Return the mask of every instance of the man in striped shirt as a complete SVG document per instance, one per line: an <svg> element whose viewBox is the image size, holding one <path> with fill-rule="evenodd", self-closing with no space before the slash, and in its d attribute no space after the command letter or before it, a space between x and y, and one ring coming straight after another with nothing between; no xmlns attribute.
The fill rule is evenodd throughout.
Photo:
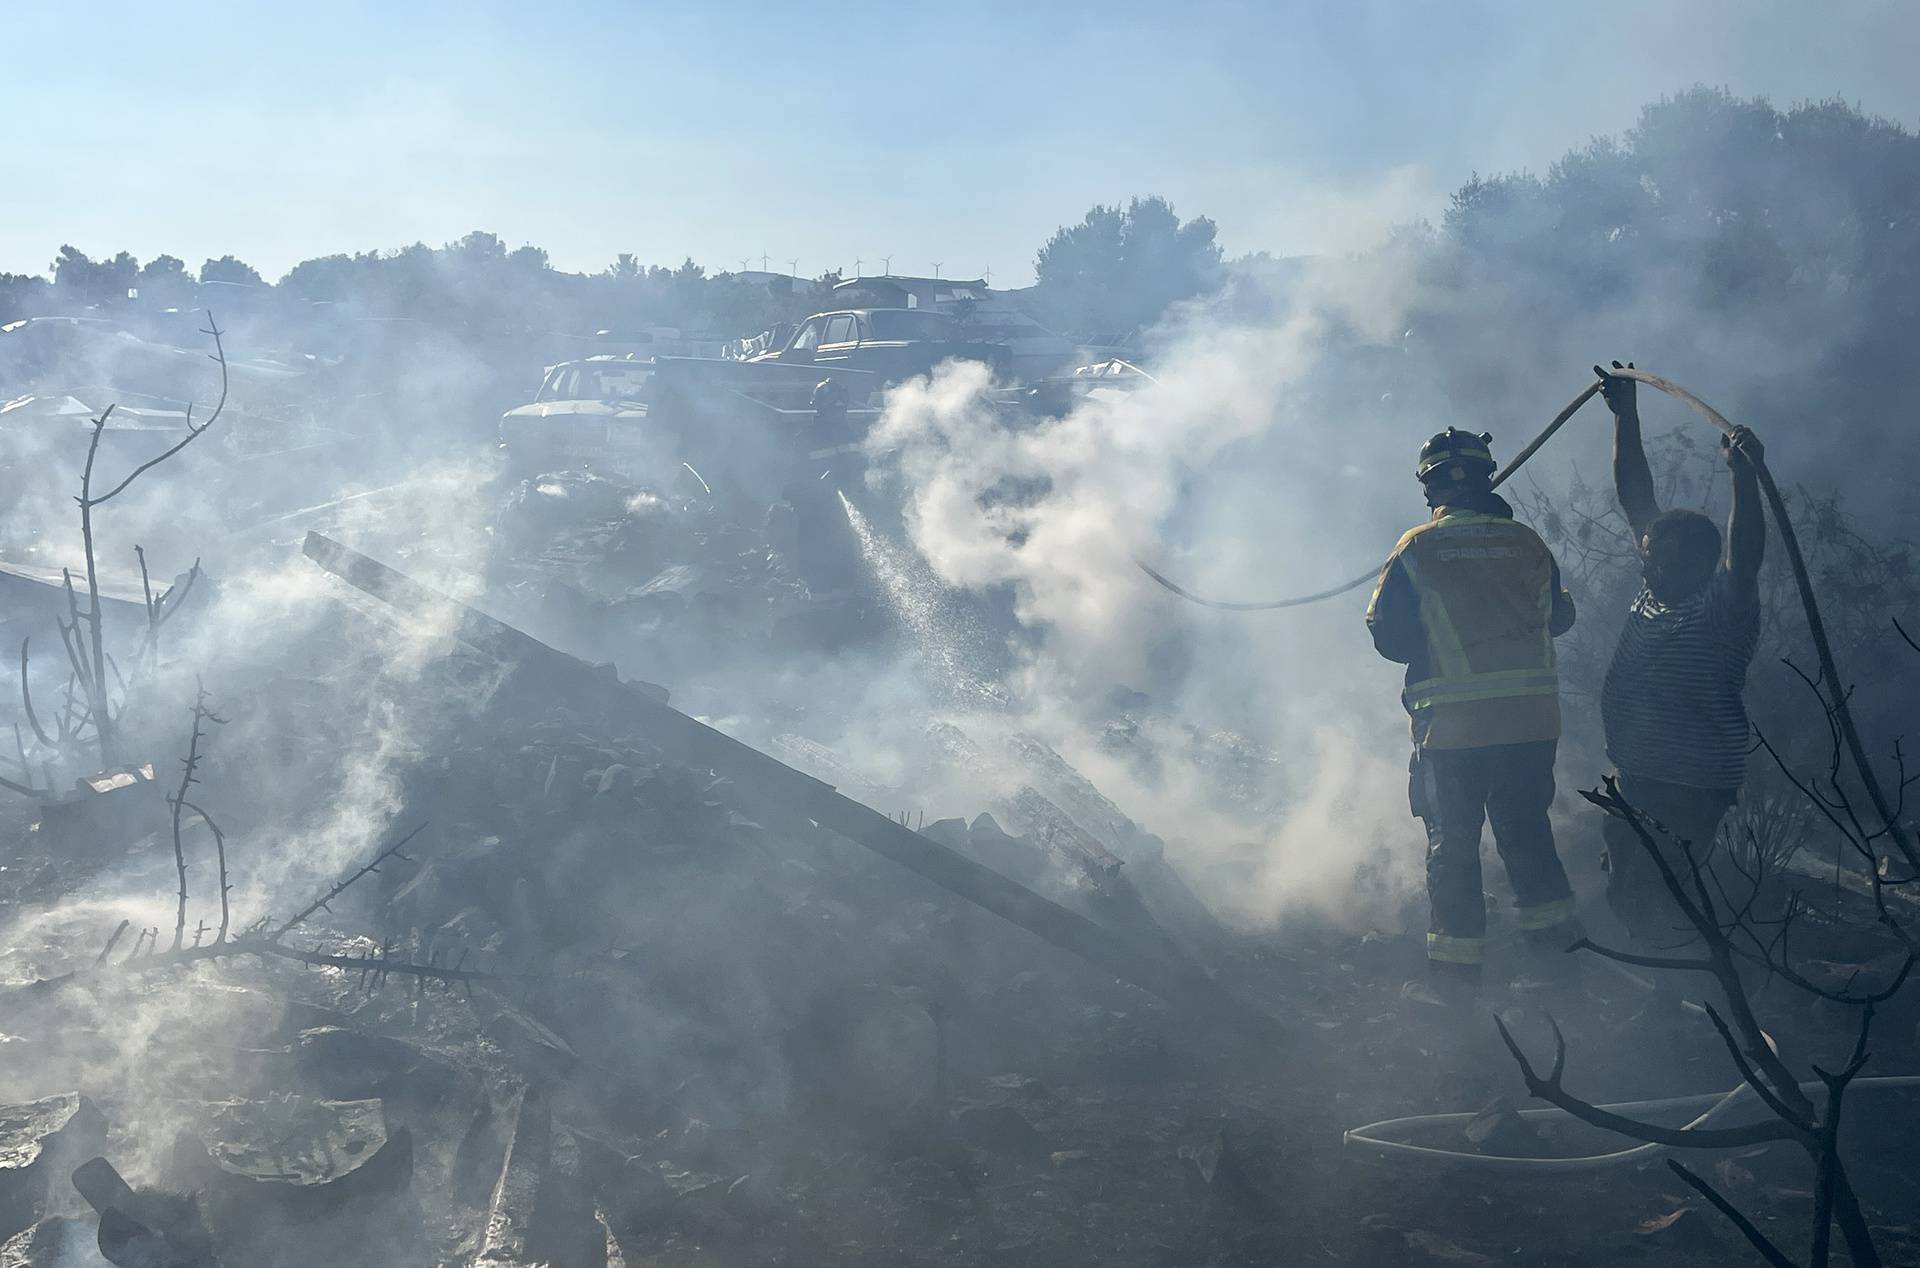
<svg viewBox="0 0 1920 1268"><path fill-rule="evenodd" d="M1718 526L1697 510L1659 508L1641 434L1634 380L1595 367L1615 422L1614 469L1616 489L1642 561L1644 583L1632 603L1603 687L1602 706L1607 748L1625 798L1666 830L1654 834L1680 875L1686 875L1685 858L1673 842L1687 840L1703 863L1724 815L1737 799L1751 743L1742 690L1758 637L1758 578L1766 536L1756 471L1764 449L1745 427L1723 440L1720 453L1732 472L1732 496L1724 546ZM1610 817L1604 825L1609 905L1638 942L1648 946L1673 947L1691 934L1630 825Z"/></svg>

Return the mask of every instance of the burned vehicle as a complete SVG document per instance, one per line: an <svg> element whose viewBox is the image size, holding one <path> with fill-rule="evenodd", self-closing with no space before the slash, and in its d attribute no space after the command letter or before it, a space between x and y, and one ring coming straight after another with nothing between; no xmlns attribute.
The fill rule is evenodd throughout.
<svg viewBox="0 0 1920 1268"><path fill-rule="evenodd" d="M654 369L651 359L606 355L565 362L549 367L532 402L507 410L500 420L499 439L511 465L519 471L597 465L626 470L650 459L665 462L671 447L660 443L657 426L649 429L649 407Z"/></svg>
<svg viewBox="0 0 1920 1268"><path fill-rule="evenodd" d="M710 494L709 479L733 496L765 500L793 476L792 465L821 444L811 434L817 416L810 399L822 373L815 365L727 360L718 358L605 356L565 362L548 369L534 402L505 411L498 435L510 472L518 476L584 468L625 478L656 489L683 490L691 480ZM879 374L835 367L832 374L855 403L866 403L884 384ZM862 404L853 411L856 419L868 416Z"/></svg>
<svg viewBox="0 0 1920 1268"><path fill-rule="evenodd" d="M856 370L874 373L887 385L930 373L936 365L953 358L987 363L998 380L1010 376L1012 355L1004 345L972 340L955 317L920 309L872 308L819 313L803 322L784 346L753 357L752 362L812 365L826 371Z"/></svg>

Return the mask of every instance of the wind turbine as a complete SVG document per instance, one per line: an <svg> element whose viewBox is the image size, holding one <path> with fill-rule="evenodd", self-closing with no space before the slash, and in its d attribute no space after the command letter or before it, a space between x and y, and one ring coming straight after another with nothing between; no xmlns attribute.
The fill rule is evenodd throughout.
<svg viewBox="0 0 1920 1268"><path fill-rule="evenodd" d="M933 275L935 279L939 279L940 275L940 270L942 266L942 262L933 262Z"/></svg>
<svg viewBox="0 0 1920 1268"><path fill-rule="evenodd" d="M883 276L891 276L891 256L882 256L883 272Z"/></svg>

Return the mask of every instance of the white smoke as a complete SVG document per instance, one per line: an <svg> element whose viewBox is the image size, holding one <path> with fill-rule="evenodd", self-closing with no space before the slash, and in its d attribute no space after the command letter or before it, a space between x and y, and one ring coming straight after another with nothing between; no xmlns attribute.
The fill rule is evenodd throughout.
<svg viewBox="0 0 1920 1268"><path fill-rule="evenodd" d="M1350 397L1327 386L1339 367L1397 355L1398 335L1418 288L1414 252L1387 248L1364 257L1311 264L1280 319L1251 325L1226 318L1224 302L1195 305L1178 315L1152 382L1133 391L1095 390L1063 418L1030 426L996 409L982 368L957 362L893 392L868 444L875 455L888 454L905 486L908 531L942 582L976 590L1010 587L1020 622L1034 636L1015 673L1014 693L1031 715L1023 722L1082 766L1132 815L1170 840L1177 861L1214 876L1210 895L1244 918L1267 918L1300 901L1374 920L1386 913L1353 909L1362 876L1388 875L1390 898L1412 892L1420 849L1405 803L1405 722L1397 701L1397 668L1376 659L1359 620L1365 589L1324 606L1249 616L1217 614L1175 602L1137 568L1136 559L1158 559L1203 590L1260 598L1322 588L1379 560L1401 529L1425 516L1409 468L1423 429L1441 424L1423 414L1410 419L1363 374ZM1149 777L1092 741L1114 688L1144 689L1155 703L1140 733L1162 759ZM1192 733L1225 726L1272 750L1249 796L1227 802ZM1378 476L1406 467L1404 486Z"/></svg>

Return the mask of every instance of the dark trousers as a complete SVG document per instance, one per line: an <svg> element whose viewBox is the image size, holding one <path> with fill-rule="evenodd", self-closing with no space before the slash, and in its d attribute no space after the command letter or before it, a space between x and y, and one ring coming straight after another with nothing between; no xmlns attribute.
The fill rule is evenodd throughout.
<svg viewBox="0 0 1920 1268"><path fill-rule="evenodd" d="M1696 941L1695 931L1675 903L1658 868L1631 824L1610 815L1602 826L1605 849L1603 864L1608 876L1607 900L1611 911L1643 949L1675 949ZM1681 881L1691 883L1687 854L1676 842L1688 842L1695 863L1712 870L1720 860L1715 841L1720 822L1737 799L1738 790L1701 789L1622 772L1616 775L1622 796L1636 809L1655 822L1646 826L1658 850Z"/></svg>
<svg viewBox="0 0 1920 1268"><path fill-rule="evenodd" d="M1483 824L1490 820L1496 845L1517 900L1519 928L1544 950L1563 951L1573 908L1571 890L1555 847L1548 813L1555 793L1554 768L1557 740L1464 749L1425 749L1416 751L1411 769L1412 812L1424 821L1428 837L1427 870L1431 915L1428 950L1431 961L1475 965L1483 961L1486 925L1480 848Z"/></svg>

